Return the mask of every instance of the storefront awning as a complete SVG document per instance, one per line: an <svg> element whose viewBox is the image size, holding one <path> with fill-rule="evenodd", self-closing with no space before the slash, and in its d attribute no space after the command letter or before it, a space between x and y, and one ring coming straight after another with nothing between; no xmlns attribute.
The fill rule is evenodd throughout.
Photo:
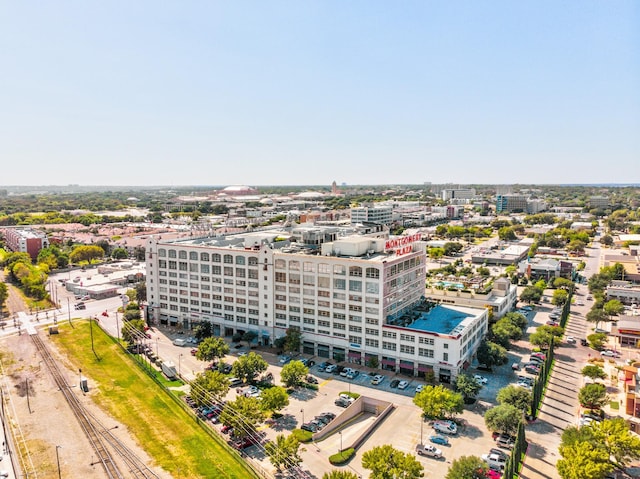
<svg viewBox="0 0 640 479"><path fill-rule="evenodd" d="M384 359L381 361L383 365L391 366L395 366L396 365L396 361L392 359Z"/></svg>
<svg viewBox="0 0 640 479"><path fill-rule="evenodd" d="M348 355L349 358L361 358L361 353L357 352L349 352Z"/></svg>
<svg viewBox="0 0 640 479"><path fill-rule="evenodd" d="M426 372L433 371L433 367L432 366L419 364L418 367L418 371L422 372Z"/></svg>

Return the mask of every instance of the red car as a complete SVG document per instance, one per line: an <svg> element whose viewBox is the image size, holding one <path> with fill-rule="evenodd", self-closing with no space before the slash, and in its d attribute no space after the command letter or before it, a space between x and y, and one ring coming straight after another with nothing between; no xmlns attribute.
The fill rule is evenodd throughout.
<svg viewBox="0 0 640 479"><path fill-rule="evenodd" d="M235 448L241 450L245 449L253 445L258 443L258 438L252 435L250 435L240 439L235 439L231 441L231 445Z"/></svg>

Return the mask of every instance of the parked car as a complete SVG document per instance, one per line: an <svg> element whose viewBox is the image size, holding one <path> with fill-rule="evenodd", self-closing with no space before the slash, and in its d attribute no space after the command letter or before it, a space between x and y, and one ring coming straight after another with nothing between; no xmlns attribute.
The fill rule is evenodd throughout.
<svg viewBox="0 0 640 479"><path fill-rule="evenodd" d="M339 397L334 401L334 403L336 406L347 408L351 403L351 401L349 401L343 398Z"/></svg>
<svg viewBox="0 0 640 479"><path fill-rule="evenodd" d="M332 373L337 370L337 365L333 364L329 364L329 365L325 367L324 372L328 373Z"/></svg>
<svg viewBox="0 0 640 479"><path fill-rule="evenodd" d="M248 435L243 438L239 439L235 439L231 441L231 445L235 448L241 450L245 449L249 447L258 443L259 439L253 435Z"/></svg>
<svg viewBox="0 0 640 479"><path fill-rule="evenodd" d="M347 379L354 379L359 375L359 371L355 370L353 370L346 375Z"/></svg>
<svg viewBox="0 0 640 479"><path fill-rule="evenodd" d="M438 432L444 433L446 434L453 435L457 434L457 425L453 421L445 420L441 420L433 422L433 428Z"/></svg>
<svg viewBox="0 0 640 479"><path fill-rule="evenodd" d="M439 434L435 434L430 436L429 440L433 443L445 446L449 446L450 445L449 441L446 437Z"/></svg>
<svg viewBox="0 0 640 479"><path fill-rule="evenodd" d="M583 338L580 341L581 345L583 346L587 346L589 345L587 340Z"/></svg>
<svg viewBox="0 0 640 479"><path fill-rule="evenodd" d="M529 356L533 357L537 357L543 360L546 360L546 356L544 353L538 352L534 352Z"/></svg>
<svg viewBox="0 0 640 479"><path fill-rule="evenodd" d="M610 350L605 350L600 353L602 355L600 356L619 358L621 354L616 351Z"/></svg>
<svg viewBox="0 0 640 479"><path fill-rule="evenodd" d="M520 370L520 364L518 363L512 363L511 367L513 371L517 371Z"/></svg>
<svg viewBox="0 0 640 479"><path fill-rule="evenodd" d="M399 382L397 388L398 386L398 389L402 390L406 389L409 384L409 382L405 380L403 380Z"/></svg>
<svg viewBox="0 0 640 479"><path fill-rule="evenodd" d="M474 378L479 384L485 385L488 383L488 379L486 377L476 374L475 373Z"/></svg>
<svg viewBox="0 0 640 479"><path fill-rule="evenodd" d="M375 375L371 380L371 384L374 385L378 385L382 383L384 381L385 377L386 376L381 375L377 374L379 375Z"/></svg>
<svg viewBox="0 0 640 479"><path fill-rule="evenodd" d="M345 367L340 373L340 376L345 377L347 377L348 374L355 372L355 370L349 367Z"/></svg>
<svg viewBox="0 0 640 479"><path fill-rule="evenodd" d="M288 364L291 360L292 359L290 356L286 355L279 357L279 363L283 365L284 365Z"/></svg>
<svg viewBox="0 0 640 479"><path fill-rule="evenodd" d="M515 443L515 439L512 437L508 435L504 434L500 434L496 440L496 443L499 448L507 449L511 449L514 447Z"/></svg>
<svg viewBox="0 0 640 479"><path fill-rule="evenodd" d="M307 383L312 384L318 384L318 380L314 377L310 375L309 374L306 378Z"/></svg>
<svg viewBox="0 0 640 479"><path fill-rule="evenodd" d="M526 372L533 375L537 375L540 373L540 369L537 367L533 365L527 365L525 368L525 372Z"/></svg>
<svg viewBox="0 0 640 479"><path fill-rule="evenodd" d="M424 388L424 385L418 385L417 387L416 385L415 392L416 394L420 393Z"/></svg>
<svg viewBox="0 0 640 479"><path fill-rule="evenodd" d="M491 448L489 452L489 454L495 454L505 458L506 460L509 456L509 454L503 450L501 449L495 448Z"/></svg>
<svg viewBox="0 0 640 479"><path fill-rule="evenodd" d="M495 470L502 471L504 468L506 463L506 459L496 454L484 454L481 456L483 461L487 463L490 468Z"/></svg>
<svg viewBox="0 0 640 479"><path fill-rule="evenodd" d="M393 379L390 383L390 387L393 388L397 388L400 382L400 380L398 379Z"/></svg>
<svg viewBox="0 0 640 479"><path fill-rule="evenodd" d="M301 429L306 430L313 433L318 431L318 428L313 424L309 422L310 423L304 423L301 427Z"/></svg>
<svg viewBox="0 0 640 479"><path fill-rule="evenodd" d="M348 394L344 393L341 393L339 396L339 398L341 398L350 402L351 403L355 401L355 398L354 398Z"/></svg>
<svg viewBox="0 0 640 479"><path fill-rule="evenodd" d="M418 444L415 449L417 454L423 456L431 457L436 458L442 458L442 451L434 446L428 445Z"/></svg>
<svg viewBox="0 0 640 479"><path fill-rule="evenodd" d="M565 339L568 344L575 344L576 342L576 341L575 337L571 336L567 336L566 339Z"/></svg>

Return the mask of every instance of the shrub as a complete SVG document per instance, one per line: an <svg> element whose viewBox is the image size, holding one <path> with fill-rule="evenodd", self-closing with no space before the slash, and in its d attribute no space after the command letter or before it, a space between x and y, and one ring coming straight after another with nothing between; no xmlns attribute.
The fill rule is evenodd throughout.
<svg viewBox="0 0 640 479"><path fill-rule="evenodd" d="M330 464L337 465L343 464L352 458L355 453L354 448L348 448L329 457Z"/></svg>
<svg viewBox="0 0 640 479"><path fill-rule="evenodd" d="M301 443L307 443L311 441L312 439L312 434L310 431L299 429L295 429L290 433Z"/></svg>

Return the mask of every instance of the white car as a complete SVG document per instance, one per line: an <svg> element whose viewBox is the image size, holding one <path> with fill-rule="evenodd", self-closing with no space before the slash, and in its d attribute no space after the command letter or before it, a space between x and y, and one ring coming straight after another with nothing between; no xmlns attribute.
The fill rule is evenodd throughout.
<svg viewBox="0 0 640 479"><path fill-rule="evenodd" d="M477 374L475 376L474 374L474 379L479 383L483 385L485 385L488 383L488 379L487 378Z"/></svg>
<svg viewBox="0 0 640 479"><path fill-rule="evenodd" d="M416 447L416 454L436 458L442 457L442 451L434 446L428 445L418 444Z"/></svg>
<svg viewBox="0 0 640 479"><path fill-rule="evenodd" d="M570 344L575 344L576 342L576 341L575 337L571 336L567 336L566 338L566 342Z"/></svg>
<svg viewBox="0 0 640 479"><path fill-rule="evenodd" d="M415 392L416 394L420 393L424 388L424 385L418 385L417 387L416 385Z"/></svg>
<svg viewBox="0 0 640 479"><path fill-rule="evenodd" d="M405 380L401 380L403 381L400 381L397 387L402 390L406 389L409 384L409 382Z"/></svg>
<svg viewBox="0 0 640 479"><path fill-rule="evenodd" d="M614 357L619 358L620 356L620 354L618 352L610 350L605 350L600 353L602 357L603 356L610 357Z"/></svg>
<svg viewBox="0 0 640 479"><path fill-rule="evenodd" d="M371 380L371 384L374 385L378 385L384 381L385 377L386 376L380 375L375 375Z"/></svg>

